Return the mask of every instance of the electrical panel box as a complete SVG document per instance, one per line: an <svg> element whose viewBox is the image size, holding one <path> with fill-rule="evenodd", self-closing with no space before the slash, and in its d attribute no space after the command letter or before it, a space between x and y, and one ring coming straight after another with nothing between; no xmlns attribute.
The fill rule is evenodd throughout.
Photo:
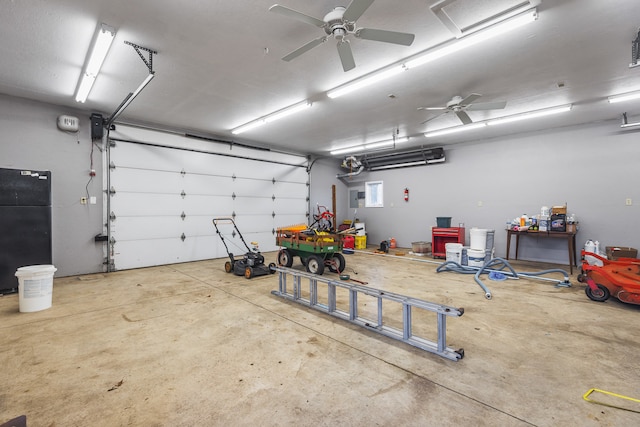
<svg viewBox="0 0 640 427"><path fill-rule="evenodd" d="M57 121L57 127L61 130L71 132L77 132L79 129L79 119L76 117L65 115L59 115Z"/></svg>

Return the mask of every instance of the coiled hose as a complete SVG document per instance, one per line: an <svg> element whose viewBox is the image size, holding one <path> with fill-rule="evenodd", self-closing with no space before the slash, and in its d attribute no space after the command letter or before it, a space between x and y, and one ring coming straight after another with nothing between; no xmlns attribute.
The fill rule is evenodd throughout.
<svg viewBox="0 0 640 427"><path fill-rule="evenodd" d="M564 282L557 281L557 286L570 286L568 273L561 269L551 269L538 272L525 272L517 273L505 259L497 257L489 260L481 267L463 266L456 262L452 261L446 261L436 268L436 272L450 271L463 274L474 274L474 279L485 293L485 298L489 299L493 298L491 292L480 278L480 275L486 273L497 272L518 280L522 276L535 278L539 276L551 273L562 273L565 278Z"/></svg>

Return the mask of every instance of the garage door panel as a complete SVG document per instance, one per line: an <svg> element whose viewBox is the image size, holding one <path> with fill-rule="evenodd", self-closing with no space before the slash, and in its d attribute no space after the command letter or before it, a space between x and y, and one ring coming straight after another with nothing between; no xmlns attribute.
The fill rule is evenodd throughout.
<svg viewBox="0 0 640 427"><path fill-rule="evenodd" d="M274 202L274 210L277 214L295 212L302 212L306 213L307 207L307 203L306 199L296 198L277 198Z"/></svg>
<svg viewBox="0 0 640 427"><path fill-rule="evenodd" d="M181 249L182 243L179 238L173 238L169 239L143 240L136 240L117 242L114 246L114 256L116 269L122 269L137 268L143 266L150 266L170 264L179 262L183 262L181 255Z"/></svg>
<svg viewBox="0 0 640 427"><path fill-rule="evenodd" d="M278 197L286 197L294 195L298 195L306 193L307 189L306 184L291 182L276 182L273 187L273 193Z"/></svg>
<svg viewBox="0 0 640 427"><path fill-rule="evenodd" d="M210 215L212 218L218 216L229 216L233 211L233 199L229 196L222 197L216 196L187 195L183 200L181 205L187 215Z"/></svg>
<svg viewBox="0 0 640 427"><path fill-rule="evenodd" d="M117 141L116 148L112 148L109 155L116 167L110 170L110 185L117 191L110 196L107 217L112 211L116 219L110 222L110 234L116 241L111 259L115 269L134 268L213 258L227 257L227 253L212 223L213 218L235 216L238 227L247 242L257 241L261 251L276 250L275 237L272 232L276 223L273 212L285 221L291 219L298 224L306 213L307 181L306 169L300 167L187 150L187 141L176 142L176 148L141 145L134 142ZM236 235L230 247L233 253L244 254L247 250ZM274 202L273 197L278 187L282 193ZM280 180L300 180L293 183L273 182ZM162 141L170 137L163 133Z"/></svg>
<svg viewBox="0 0 640 427"><path fill-rule="evenodd" d="M270 181L257 179L253 180L243 179L236 179L232 185L232 190L237 196L248 197L273 197L274 184Z"/></svg>
<svg viewBox="0 0 640 427"><path fill-rule="evenodd" d="M182 231L188 236L205 236L210 235L212 236L216 234L214 226L212 222L213 217L205 216L186 216L182 223Z"/></svg>
<svg viewBox="0 0 640 427"><path fill-rule="evenodd" d="M179 172L173 172L153 170L148 170L125 168L116 168L111 174L111 180L110 184L117 192L124 189L129 192L159 192L169 194L180 194L184 187L180 179L181 176Z"/></svg>
<svg viewBox="0 0 640 427"><path fill-rule="evenodd" d="M262 215L271 216L274 205L271 198L260 198L237 197L233 204L233 210L238 214L242 213L244 215Z"/></svg>
<svg viewBox="0 0 640 427"><path fill-rule="evenodd" d="M161 147L139 144L134 144L123 142L116 142L116 146L109 151L112 153L111 159L117 169L121 167L126 168L165 170L170 171L178 171L182 170L182 163L183 151Z"/></svg>
<svg viewBox="0 0 640 427"><path fill-rule="evenodd" d="M192 174L188 173L183 176L183 187L189 189L188 194L217 196L230 195L233 193L230 189L234 181L230 177L209 175L207 174Z"/></svg>
<svg viewBox="0 0 640 427"><path fill-rule="evenodd" d="M117 216L160 216L179 217L183 211L183 200L180 195L176 194L172 195L162 194L138 193L118 192L111 197L112 209Z"/></svg>

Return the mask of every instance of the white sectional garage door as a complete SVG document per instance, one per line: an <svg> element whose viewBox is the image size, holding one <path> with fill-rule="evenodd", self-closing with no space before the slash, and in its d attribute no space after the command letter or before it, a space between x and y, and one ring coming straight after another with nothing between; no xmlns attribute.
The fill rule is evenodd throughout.
<svg viewBox="0 0 640 427"><path fill-rule="evenodd" d="M307 222L308 174L304 157L206 141L173 134L118 125L117 130L110 133L109 164L109 199L106 213L109 226L109 257L111 270L117 270L225 257L227 253L212 223L213 218L233 218L246 243L257 242L262 252L276 250L274 228ZM219 227L231 252L238 256L247 251L229 221Z"/></svg>

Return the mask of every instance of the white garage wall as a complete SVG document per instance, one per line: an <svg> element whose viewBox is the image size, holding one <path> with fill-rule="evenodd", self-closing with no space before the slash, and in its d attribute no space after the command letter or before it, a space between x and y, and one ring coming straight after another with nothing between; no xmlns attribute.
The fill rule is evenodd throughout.
<svg viewBox="0 0 640 427"><path fill-rule="evenodd" d="M241 256L255 241L263 252L276 250L274 231L278 227L306 222L308 187L308 177L305 157L235 146L186 137L178 134L129 126L119 125L109 134L109 182L110 196L107 209L109 226L111 270L124 269L224 257L229 256L212 223L213 218L234 218L238 230L234 230L232 222L221 222L219 229L232 253Z"/></svg>

